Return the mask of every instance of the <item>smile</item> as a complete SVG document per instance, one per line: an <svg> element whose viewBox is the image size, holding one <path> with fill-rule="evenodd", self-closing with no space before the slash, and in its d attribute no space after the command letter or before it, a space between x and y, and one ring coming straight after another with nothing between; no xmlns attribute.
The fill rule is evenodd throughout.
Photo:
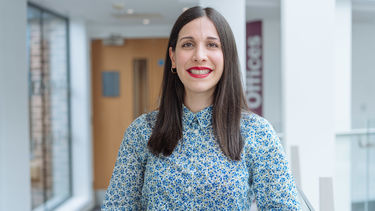
<svg viewBox="0 0 375 211"><path fill-rule="evenodd" d="M192 67L187 70L190 75L191 76L195 78L204 78L208 76L213 70L211 68L205 67Z"/></svg>

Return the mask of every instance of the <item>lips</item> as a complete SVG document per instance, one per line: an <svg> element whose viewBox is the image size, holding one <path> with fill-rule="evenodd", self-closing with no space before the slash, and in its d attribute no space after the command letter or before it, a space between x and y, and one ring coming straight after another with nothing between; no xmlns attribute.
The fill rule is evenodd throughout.
<svg viewBox="0 0 375 211"><path fill-rule="evenodd" d="M190 75L191 76L195 78L204 78L208 76L213 70L211 68L205 67L192 67L187 70Z"/></svg>

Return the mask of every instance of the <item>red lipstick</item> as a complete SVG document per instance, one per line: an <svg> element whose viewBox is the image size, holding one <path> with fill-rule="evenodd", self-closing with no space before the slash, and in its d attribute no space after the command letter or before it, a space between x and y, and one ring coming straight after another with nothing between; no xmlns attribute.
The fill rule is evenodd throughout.
<svg viewBox="0 0 375 211"><path fill-rule="evenodd" d="M204 78L208 76L213 70L211 68L205 67L192 67L187 70L190 75L191 76L195 78ZM192 72L195 70L209 70L208 73L204 74L199 74Z"/></svg>

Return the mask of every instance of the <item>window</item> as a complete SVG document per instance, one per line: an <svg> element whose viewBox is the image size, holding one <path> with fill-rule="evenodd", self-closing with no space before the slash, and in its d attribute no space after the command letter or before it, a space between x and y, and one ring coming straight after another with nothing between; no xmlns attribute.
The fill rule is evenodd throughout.
<svg viewBox="0 0 375 211"><path fill-rule="evenodd" d="M28 19L27 30L27 42L29 74L29 95L30 117L30 163L32 199L32 208L36 210L49 210L53 209L70 197L72 193L71 164L71 151L70 134L69 81L68 69L69 65L68 56L68 20L65 18L32 4L29 4L27 14Z"/></svg>

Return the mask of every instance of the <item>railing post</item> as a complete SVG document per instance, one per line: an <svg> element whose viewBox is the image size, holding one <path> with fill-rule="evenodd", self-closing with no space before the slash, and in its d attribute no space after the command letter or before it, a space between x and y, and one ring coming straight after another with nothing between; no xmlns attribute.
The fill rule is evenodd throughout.
<svg viewBox="0 0 375 211"><path fill-rule="evenodd" d="M300 167L299 146L291 146L291 167L296 183L298 187L302 188L301 180Z"/></svg>
<svg viewBox="0 0 375 211"><path fill-rule="evenodd" d="M320 207L320 211L334 211L334 206L333 187L333 181L332 177L320 177L319 180L319 193Z"/></svg>

